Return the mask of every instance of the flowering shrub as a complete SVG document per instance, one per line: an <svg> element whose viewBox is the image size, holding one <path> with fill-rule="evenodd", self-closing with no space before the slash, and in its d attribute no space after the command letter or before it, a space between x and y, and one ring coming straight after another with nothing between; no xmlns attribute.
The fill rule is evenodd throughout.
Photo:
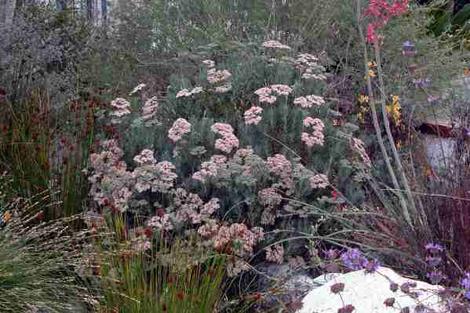
<svg viewBox="0 0 470 313"><path fill-rule="evenodd" d="M298 221L298 217L307 218L312 225L318 222L319 213L314 207L332 211L342 199L336 189L348 186L361 184L353 181L355 173L364 172L371 165L364 148L359 144L349 147L348 142L360 142L347 127L335 126L329 117L330 111L328 101L320 95L325 85L323 69L317 58L310 54L299 54L295 57L281 56L269 58L262 51L248 51L253 59L248 61L247 67L255 64L268 73L272 83L263 83L264 87L253 87L249 93L245 92L247 78L241 79L236 74L211 60L202 61L201 70L202 78L195 87L170 85L167 99L145 98L141 113L131 112L129 102L123 99L115 99L111 104L113 121L120 116L119 127L126 131L120 145L127 151L120 149L116 140L103 140L100 151L91 156L91 195L100 208L134 212L145 217L147 226L157 232L171 232L183 235L196 232L212 249L234 256L228 263L229 273L235 275L249 268L248 261L264 243L272 243L289 235L277 235L275 230L293 227ZM265 254L267 262L282 263L289 255L303 252L291 249L289 245L271 244L266 249ZM159 133L150 144L140 145L140 152L132 140L149 132ZM270 41L261 46L269 54L274 50L294 52ZM339 171L350 173L339 181L329 179ZM147 124L138 121L154 119L159 123ZM287 73L281 81L280 70ZM144 87L136 88L135 94L141 92ZM304 231L311 232L307 222ZM335 197L329 197L332 190L336 193ZM218 107L223 102L223 111ZM256 76L256 70L250 74Z"/></svg>

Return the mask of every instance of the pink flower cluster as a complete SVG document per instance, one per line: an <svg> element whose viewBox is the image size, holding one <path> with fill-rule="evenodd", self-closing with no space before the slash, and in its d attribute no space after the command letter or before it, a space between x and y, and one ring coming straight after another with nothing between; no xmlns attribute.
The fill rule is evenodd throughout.
<svg viewBox="0 0 470 313"><path fill-rule="evenodd" d="M208 178L217 176L218 170L226 165L227 159L225 156L221 155L212 155L210 161L204 162L201 165L201 166L200 170L194 173L192 177L194 179L205 183Z"/></svg>
<svg viewBox="0 0 470 313"><path fill-rule="evenodd" d="M211 126L211 131L223 137L218 139L217 139L215 143L215 148L222 151L222 152L229 153L235 148L238 148L239 144L239 140L233 133L233 129L231 125L223 123L216 123Z"/></svg>
<svg viewBox="0 0 470 313"><path fill-rule="evenodd" d="M370 0L367 8L364 15L370 17L374 20L368 24L367 29L367 42L372 43L376 42L379 38L377 34L377 30L385 26L392 17L399 16L404 14L408 11L409 0L394 0L390 3L389 1L385 0Z"/></svg>
<svg viewBox="0 0 470 313"><path fill-rule="evenodd" d="M154 153L152 150L148 149L143 149L140 154L135 156L133 159L137 164L141 166L144 165L151 165L156 163L156 159L154 157Z"/></svg>
<svg viewBox="0 0 470 313"><path fill-rule="evenodd" d="M146 122L152 120L155 116L157 112L159 105L158 99L155 95L154 97L150 98L145 102L143 107L142 108L142 120Z"/></svg>
<svg viewBox="0 0 470 313"><path fill-rule="evenodd" d="M174 227L169 214L167 214L163 212L160 213L150 218L147 222L147 226L158 229L158 230L169 231L173 229Z"/></svg>
<svg viewBox="0 0 470 313"><path fill-rule="evenodd" d="M351 142L350 143L352 150L353 150L357 153L358 153L361 158L363 162L367 167L371 167L372 166L371 161L366 151L365 145L363 141L357 138L351 138Z"/></svg>
<svg viewBox="0 0 470 313"><path fill-rule="evenodd" d="M247 125L257 125L262 119L261 112L262 114L263 109L260 107L256 106L252 106L251 108L244 112L244 117L246 126Z"/></svg>
<svg viewBox="0 0 470 313"><path fill-rule="evenodd" d="M196 87L191 90L185 89L180 90L176 95L176 98L186 97L190 97L193 95L198 94L204 91L202 87Z"/></svg>
<svg viewBox="0 0 470 313"><path fill-rule="evenodd" d="M230 277L237 275L241 272L249 269L248 264L243 260L253 255L255 245L264 238L263 228L255 227L250 230L245 224L240 223L236 223L229 225L218 225L214 220L209 221L198 229L198 233L204 238L210 241L216 250L227 254L233 255L233 258L229 259L229 264L227 264L227 271Z"/></svg>
<svg viewBox="0 0 470 313"><path fill-rule="evenodd" d="M323 189L329 186L330 184L327 176L323 174L319 174L312 176L309 180L311 188L314 189Z"/></svg>
<svg viewBox="0 0 470 313"><path fill-rule="evenodd" d="M276 215L276 210L278 206L282 200L282 196L279 194L277 189L272 187L266 188L258 192L258 201L265 207L262 213L261 218L261 224L266 225L272 225L275 223Z"/></svg>
<svg viewBox="0 0 470 313"><path fill-rule="evenodd" d="M316 145L324 146L324 136L323 132L325 127L323 122L318 118L306 117L303 122L304 127L311 131L309 132L302 132L301 139L308 147L312 147Z"/></svg>
<svg viewBox="0 0 470 313"><path fill-rule="evenodd" d="M270 172L276 175L281 179L281 183L280 187L287 189L291 189L294 184L292 176L292 165L290 161L286 159L285 155L280 154L276 154L273 156L267 158L266 164Z"/></svg>
<svg viewBox="0 0 470 313"><path fill-rule="evenodd" d="M213 68L211 69L209 69L207 75L207 79L210 84L217 84L225 82L230 79L232 75L231 74L228 70L217 70Z"/></svg>
<svg viewBox="0 0 470 313"><path fill-rule="evenodd" d="M183 135L184 135L191 132L191 125L186 119L182 118L178 118L173 124L169 131L168 132L168 137L175 143L182 139Z"/></svg>
<svg viewBox="0 0 470 313"><path fill-rule="evenodd" d="M310 79L325 80L326 76L323 74L324 68L318 64L318 58L311 54L303 53L298 55L293 65L299 70L302 75L302 79Z"/></svg>
<svg viewBox="0 0 470 313"><path fill-rule="evenodd" d="M127 115L131 113L130 108L130 104L126 99L122 98L116 98L111 102L111 106L113 109L113 113L112 111L111 115L119 118L125 115Z"/></svg>
<svg viewBox="0 0 470 313"><path fill-rule="evenodd" d="M284 259L284 247L280 244L275 244L277 245L270 246L265 249L266 255L266 261L273 262L273 263L282 264Z"/></svg>
<svg viewBox="0 0 470 313"><path fill-rule="evenodd" d="M283 44L278 41L274 40L269 40L262 43L262 47L266 48L277 49L285 50L289 50L292 49L288 46Z"/></svg>
<svg viewBox="0 0 470 313"><path fill-rule="evenodd" d="M124 154L122 150L120 149L116 140L109 140L102 142L101 146L104 150L99 153L94 153L90 155L90 165L93 171L89 178L91 184L90 193L94 201L101 205L105 205L110 206L122 212L126 211L128 207L128 202L132 195L133 176L127 169L127 165L121 159Z"/></svg>
<svg viewBox="0 0 470 313"><path fill-rule="evenodd" d="M296 98L295 98L293 103L303 108L310 108L314 106L314 105L318 106L326 104L325 103L325 101L323 97L314 95L306 95L308 96L304 96Z"/></svg>
<svg viewBox="0 0 470 313"><path fill-rule="evenodd" d="M140 165L135 168L132 174L135 179L135 183L134 187L137 192L144 192L150 190L153 192L161 192L165 193L170 191L172 189L177 176L174 172L176 168L171 162L165 161L157 163L153 156L153 151L146 149L144 149L141 153L134 158L134 161Z"/></svg>
<svg viewBox="0 0 470 313"><path fill-rule="evenodd" d="M281 84L276 84L268 87L264 87L259 89L255 91L255 94L258 95L260 104L261 103L265 103L272 104L277 101L277 97L275 96L287 96L292 93L292 89L290 86Z"/></svg>
<svg viewBox="0 0 470 313"><path fill-rule="evenodd" d="M211 215L220 208L219 202L219 198L214 198L210 199L207 203L204 203L200 197L196 194L190 193L185 190L179 187L174 194L174 203L176 210L176 218L179 222L195 224L199 224L203 222L209 220Z"/></svg>

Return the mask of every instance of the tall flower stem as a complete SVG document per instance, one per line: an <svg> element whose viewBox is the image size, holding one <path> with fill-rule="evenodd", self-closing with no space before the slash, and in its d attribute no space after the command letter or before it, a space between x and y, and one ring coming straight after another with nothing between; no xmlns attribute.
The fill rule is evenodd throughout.
<svg viewBox="0 0 470 313"><path fill-rule="evenodd" d="M391 148L393 157L397 168L398 173L405 190L411 210L415 217L418 218L419 216L415 205L414 200L408 180L395 144L395 140L391 131L390 123L388 117L386 107L386 97L385 86L383 78L383 73L381 63L380 48L378 40L374 41L375 60L377 67L377 75L379 83L380 95L380 101L383 121L388 140Z"/></svg>
<svg viewBox="0 0 470 313"><path fill-rule="evenodd" d="M356 14L358 30L363 49L364 65L364 71L366 76L367 90L373 123L374 128L379 146L394 188L396 190L398 190L396 194L399 200L403 215L407 223L412 227L412 221L406 201L401 192L401 188L396 176L386 149L384 140L381 133L381 128L379 123L377 111L375 105L375 99L371 79L369 75L368 60L369 60L366 40L361 25L361 0L356 0L357 10Z"/></svg>

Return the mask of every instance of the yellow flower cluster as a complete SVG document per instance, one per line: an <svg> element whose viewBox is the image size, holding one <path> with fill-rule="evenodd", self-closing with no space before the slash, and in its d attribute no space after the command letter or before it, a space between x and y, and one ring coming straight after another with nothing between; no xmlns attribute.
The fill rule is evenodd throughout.
<svg viewBox="0 0 470 313"><path fill-rule="evenodd" d="M357 99L359 103L359 111L357 114L358 121L363 124L365 120L365 116L369 109L368 105L367 105L369 101L369 97L366 95L360 94Z"/></svg>

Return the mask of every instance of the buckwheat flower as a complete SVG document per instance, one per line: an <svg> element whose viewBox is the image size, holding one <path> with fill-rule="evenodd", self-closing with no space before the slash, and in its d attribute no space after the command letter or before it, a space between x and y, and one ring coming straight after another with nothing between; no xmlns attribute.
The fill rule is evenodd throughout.
<svg viewBox="0 0 470 313"><path fill-rule="evenodd" d="M222 123L216 123L211 126L211 131L215 133L223 136L229 134L233 134L234 129L233 128L230 124Z"/></svg>
<svg viewBox="0 0 470 313"><path fill-rule="evenodd" d="M349 304L343 307L339 309L338 308L338 313L352 313L355 309L355 307L353 305Z"/></svg>
<svg viewBox="0 0 470 313"><path fill-rule="evenodd" d="M139 165L150 164L155 164L156 162L155 158L154 157L154 153L153 151L148 149L143 149L139 155L135 156L133 160Z"/></svg>
<svg viewBox="0 0 470 313"><path fill-rule="evenodd" d="M142 83L138 85L129 93L129 97L130 96L140 91L147 86L145 85L147 84Z"/></svg>
<svg viewBox="0 0 470 313"><path fill-rule="evenodd" d="M182 118L178 118L173 124L173 125L168 132L168 137L175 143L182 139L183 135L184 135L191 132L191 125L186 119Z"/></svg>
<svg viewBox="0 0 470 313"><path fill-rule="evenodd" d="M323 146L324 142L324 137L323 133L319 132L312 134L304 132L302 132L301 135L301 141L305 143L306 146L310 148L316 145L318 145Z"/></svg>
<svg viewBox="0 0 470 313"><path fill-rule="evenodd" d="M265 249L266 253L266 260L273 263L282 264L284 259L284 249L282 245L280 244L276 244L278 245L271 246Z"/></svg>
<svg viewBox="0 0 470 313"><path fill-rule="evenodd" d="M217 198L213 198L206 203L200 211L201 214L208 217L218 210L220 207L220 203L219 205L220 200Z"/></svg>
<svg viewBox="0 0 470 313"><path fill-rule="evenodd" d="M252 106L251 108L244 112L244 117L246 126L247 125L257 125L262 119L261 112L262 114L263 109L260 107L256 106Z"/></svg>
<svg viewBox="0 0 470 313"><path fill-rule="evenodd" d="M202 87L196 87L192 89L190 93L192 94L190 95L198 94L204 91Z"/></svg>
<svg viewBox="0 0 470 313"><path fill-rule="evenodd" d="M214 71L208 71L207 78L208 82L211 84L216 84L225 82L229 79L231 78L232 74L227 70L216 70Z"/></svg>
<svg viewBox="0 0 470 313"><path fill-rule="evenodd" d="M238 139L235 135L231 134L225 134L227 135L223 135L223 138L217 139L215 143L215 148L222 151L222 152L229 153L234 149L239 147L239 141Z"/></svg>
<svg viewBox="0 0 470 313"><path fill-rule="evenodd" d="M215 93L225 93L231 90L232 89L232 85L229 83L227 83L220 86L217 86L214 90Z"/></svg>
<svg viewBox="0 0 470 313"><path fill-rule="evenodd" d="M342 253L340 257L344 266L352 270L362 270L367 263L367 260L358 249L354 248L355 249L349 249L345 252Z"/></svg>
<svg viewBox="0 0 470 313"><path fill-rule="evenodd" d="M156 215L150 218L147 223L147 226L161 230L168 231L173 229L173 225L170 217L169 214L163 213L165 214L160 215Z"/></svg>
<svg viewBox="0 0 470 313"><path fill-rule="evenodd" d="M118 118L131 113L130 108L130 104L126 99L120 98L115 98L111 103L111 107L113 107L113 112L110 114L117 117L119 117Z"/></svg>
<svg viewBox="0 0 470 313"><path fill-rule="evenodd" d="M217 176L217 172L218 166L212 162L203 162L199 171L195 172L192 176L193 179L203 182L206 182L208 178Z"/></svg>
<svg viewBox="0 0 470 313"><path fill-rule="evenodd" d="M272 104L276 102L277 98L276 96L272 95L273 91L270 87L262 87L254 92L259 98L259 102L261 103L265 103Z"/></svg>
<svg viewBox="0 0 470 313"><path fill-rule="evenodd" d="M206 60L202 61L202 64L208 68L211 69L209 68L214 68L215 66L215 61L211 60L207 59L209 60Z"/></svg>
<svg viewBox="0 0 470 313"><path fill-rule="evenodd" d="M272 91L273 92L280 96L287 96L292 92L292 88L290 86L281 84L274 84L276 85L271 85L270 87Z"/></svg>
<svg viewBox="0 0 470 313"><path fill-rule="evenodd" d="M185 89L180 90L176 95L176 98L186 97L190 97L192 94L189 90L185 88Z"/></svg>
<svg viewBox="0 0 470 313"><path fill-rule="evenodd" d="M151 120L156 114L159 106L158 98L155 96L147 100L142 108L142 119L145 121Z"/></svg>
<svg viewBox="0 0 470 313"><path fill-rule="evenodd" d="M202 237L207 239L210 238L214 237L217 234L219 229L219 225L214 220L210 220L198 228L198 234Z"/></svg>
<svg viewBox="0 0 470 313"><path fill-rule="evenodd" d="M323 189L329 186L330 184L327 176L323 174L318 174L309 178L310 185L312 189Z"/></svg>
<svg viewBox="0 0 470 313"><path fill-rule="evenodd" d="M285 50L289 50L292 49L288 46L283 44L278 41L274 40L269 40L262 43L262 47L267 48Z"/></svg>
<svg viewBox="0 0 470 313"><path fill-rule="evenodd" d="M371 167L371 161L365 149L365 145L363 141L357 138L352 138L351 141L351 147L354 151L358 153L362 159L363 163L368 167Z"/></svg>
<svg viewBox="0 0 470 313"><path fill-rule="evenodd" d="M304 127L308 128L312 128L315 130L323 131L323 130L325 126L322 120L317 118L307 117L303 120L303 123Z"/></svg>
<svg viewBox="0 0 470 313"><path fill-rule="evenodd" d="M270 207L276 206L280 204L282 200L282 197L275 188L266 188L259 191L258 194L258 200L262 205L267 206L272 206Z"/></svg>

